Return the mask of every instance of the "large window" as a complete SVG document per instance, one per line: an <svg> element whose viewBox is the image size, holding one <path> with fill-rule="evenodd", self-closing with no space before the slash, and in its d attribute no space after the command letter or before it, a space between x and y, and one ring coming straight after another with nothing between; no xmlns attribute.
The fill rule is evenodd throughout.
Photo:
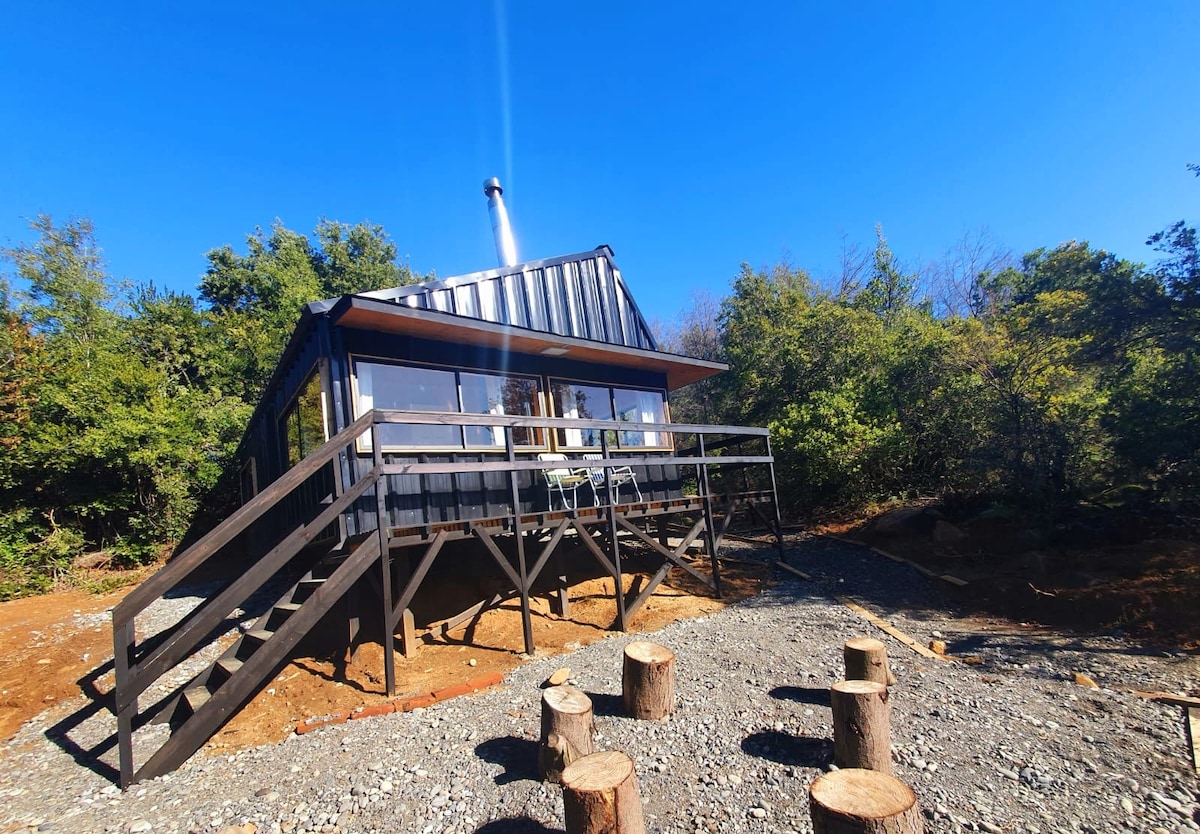
<svg viewBox="0 0 1200 834"><path fill-rule="evenodd" d="M315 369L306 380L296 398L285 412L281 421L283 430L287 464L289 469L325 442L329 436L327 429L328 421L324 398L322 394L319 374Z"/></svg>
<svg viewBox="0 0 1200 834"><path fill-rule="evenodd" d="M539 390L536 379L495 373L401 365L356 359L354 366L356 385L356 417L374 408L421 412L535 416L541 414ZM499 451L505 449L504 428L488 426L451 426L416 424L385 424L380 429L385 450L418 449L474 449ZM541 430L516 427L513 431L514 446L525 447L542 447ZM368 439L361 447L365 451L371 447Z"/></svg>
<svg viewBox="0 0 1200 834"><path fill-rule="evenodd" d="M620 423L666 423L666 400L662 390L638 390L556 380L551 380L551 394L556 416L572 419L611 420ZM669 433L647 431L627 431L616 427L608 432L609 445L616 448L670 448ZM601 446L601 430L593 428L558 429L556 440L559 446L566 448L591 448Z"/></svg>

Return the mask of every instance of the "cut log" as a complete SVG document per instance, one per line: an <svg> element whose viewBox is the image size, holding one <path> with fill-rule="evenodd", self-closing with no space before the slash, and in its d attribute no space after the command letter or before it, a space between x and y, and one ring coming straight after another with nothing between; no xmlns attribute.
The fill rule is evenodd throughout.
<svg viewBox="0 0 1200 834"><path fill-rule="evenodd" d="M852 768L839 770L818 777L809 787L810 811L814 834L923 834L923 820L913 791L898 778L878 771Z"/></svg>
<svg viewBox="0 0 1200 834"><path fill-rule="evenodd" d="M635 641L626 646L624 652L622 686L624 706L627 715L634 718L652 720L663 718L673 712L675 697L674 672L675 655L672 651L660 645L645 641Z"/></svg>
<svg viewBox="0 0 1200 834"><path fill-rule="evenodd" d="M862 768L892 774L890 731L890 710L887 687L876 681L850 680L836 683L830 688L834 735L834 762L841 768Z"/></svg>
<svg viewBox="0 0 1200 834"><path fill-rule="evenodd" d="M575 687L563 685L545 689L542 694L541 731L538 755L538 773L543 780L558 782L565 767L575 760L594 752L594 726L592 702L586 694Z"/></svg>
<svg viewBox="0 0 1200 834"><path fill-rule="evenodd" d="M859 680L876 681L887 686L894 685L896 681L890 670L885 645L877 639L865 637L856 637L845 642L843 652L846 671L845 680Z"/></svg>
<svg viewBox="0 0 1200 834"><path fill-rule="evenodd" d="M645 826L633 762L624 752L604 751L580 758L567 767L562 774L566 834L644 834Z"/></svg>

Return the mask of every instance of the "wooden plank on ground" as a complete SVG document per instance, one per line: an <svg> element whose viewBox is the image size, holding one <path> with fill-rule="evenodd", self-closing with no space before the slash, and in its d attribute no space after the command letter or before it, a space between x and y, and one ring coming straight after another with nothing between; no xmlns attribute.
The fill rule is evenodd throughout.
<svg viewBox="0 0 1200 834"><path fill-rule="evenodd" d="M1193 765L1195 771L1200 775L1200 708L1189 706L1184 709L1188 743Z"/></svg>
<svg viewBox="0 0 1200 834"><path fill-rule="evenodd" d="M781 561L776 561L777 566L807 581L812 581L812 576L797 569Z"/></svg>
<svg viewBox="0 0 1200 834"><path fill-rule="evenodd" d="M844 597L835 597L836 600L864 618L917 653L930 659L945 661L953 660L950 656L940 655L927 648L908 635L857 604Z"/></svg>
<svg viewBox="0 0 1200 834"><path fill-rule="evenodd" d="M939 577L942 580L959 587L963 587L968 586L969 582L958 577L948 574L944 574Z"/></svg>
<svg viewBox="0 0 1200 834"><path fill-rule="evenodd" d="M1134 690L1133 694L1144 699L1185 707L1200 707L1200 698L1181 695L1171 693Z"/></svg>

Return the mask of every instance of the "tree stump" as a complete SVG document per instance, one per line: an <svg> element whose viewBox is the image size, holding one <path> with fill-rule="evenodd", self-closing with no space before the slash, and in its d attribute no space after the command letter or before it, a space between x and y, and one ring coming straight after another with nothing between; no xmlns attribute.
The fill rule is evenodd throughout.
<svg viewBox="0 0 1200 834"><path fill-rule="evenodd" d="M890 710L887 687L875 681L850 680L834 683L830 691L834 734L834 762L841 768L861 768L892 774L890 732Z"/></svg>
<svg viewBox="0 0 1200 834"><path fill-rule="evenodd" d="M592 701L586 694L577 688L566 685L550 687L542 692L541 731L538 753L538 773L543 780L558 782L564 769L575 760L594 752L593 734L594 728Z"/></svg>
<svg viewBox="0 0 1200 834"><path fill-rule="evenodd" d="M844 660L846 671L845 680L861 680L876 681L887 686L895 685L896 680L890 671L885 645L877 639L865 637L858 637L848 640L844 645Z"/></svg>
<svg viewBox="0 0 1200 834"><path fill-rule="evenodd" d="M839 770L818 777L809 787L810 811L814 834L923 834L923 821L913 790L894 776L873 770L851 768Z"/></svg>
<svg viewBox="0 0 1200 834"><path fill-rule="evenodd" d="M614 751L604 751L583 757L570 764L562 774L566 834L644 834L645 828L633 762L626 754Z"/></svg>
<svg viewBox="0 0 1200 834"><path fill-rule="evenodd" d="M622 685L624 706L627 715L634 718L651 720L665 717L673 711L675 698L674 675L675 653L660 645L645 641L635 641L625 647L624 653Z"/></svg>

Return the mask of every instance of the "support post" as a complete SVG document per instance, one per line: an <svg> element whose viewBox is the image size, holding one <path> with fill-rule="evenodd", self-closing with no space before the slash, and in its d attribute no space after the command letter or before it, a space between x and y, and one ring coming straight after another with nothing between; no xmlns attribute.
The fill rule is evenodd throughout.
<svg viewBox="0 0 1200 834"><path fill-rule="evenodd" d="M704 508L705 528L704 534L706 546L710 555L710 562L716 596L719 599L723 597L712 509L711 494L711 486L709 480L704 438L703 433L698 433L697 437L699 453L702 461L698 466L700 473L700 480L699 485Z"/></svg>
<svg viewBox="0 0 1200 834"><path fill-rule="evenodd" d="M609 537L611 545L615 587L614 596L617 608L617 627L622 632L627 632L627 612L624 593L617 525L617 520L610 467L604 466L605 486L607 498L607 516ZM609 453L608 430L601 430L601 438L602 458L605 463L609 463Z"/></svg>
<svg viewBox="0 0 1200 834"><path fill-rule="evenodd" d="M138 711L138 698L134 696L129 705L117 712L119 765L119 781L122 788L128 787L132 783L134 774L132 744L132 718ZM119 695L128 685L129 675L129 658L132 646L136 638L134 620L132 618L114 630L114 655L115 683L114 692Z"/></svg>
<svg viewBox="0 0 1200 834"><path fill-rule="evenodd" d="M394 635L395 619L393 615L390 540L390 521L386 503L388 477L380 473L375 480L377 534L379 542L384 632L382 636L386 695L390 698L395 696L396 686L395 676ZM372 447L375 469L381 473L384 464L381 433L378 422L372 424ZM405 638L403 645L407 652L412 644Z"/></svg>
<svg viewBox="0 0 1200 834"><path fill-rule="evenodd" d="M517 553L519 585L518 590L520 595L525 654L533 655L536 650L533 634L530 600L530 585L525 555L524 538L521 523L521 511L518 474L515 469L510 469L509 474L512 511L512 527ZM504 426L506 452L509 463L515 463L515 449L511 426Z"/></svg>
<svg viewBox="0 0 1200 834"><path fill-rule="evenodd" d="M569 584L565 559L561 553L556 553L552 556L555 567L555 588L551 597L552 608L559 617L567 619L570 615Z"/></svg>
<svg viewBox="0 0 1200 834"><path fill-rule="evenodd" d="M785 550L782 527L782 522L778 499L778 495L773 456L769 432L766 436L766 448L767 456L772 458L769 468L772 496L772 502L774 510L776 540L780 561L785 561Z"/></svg>

